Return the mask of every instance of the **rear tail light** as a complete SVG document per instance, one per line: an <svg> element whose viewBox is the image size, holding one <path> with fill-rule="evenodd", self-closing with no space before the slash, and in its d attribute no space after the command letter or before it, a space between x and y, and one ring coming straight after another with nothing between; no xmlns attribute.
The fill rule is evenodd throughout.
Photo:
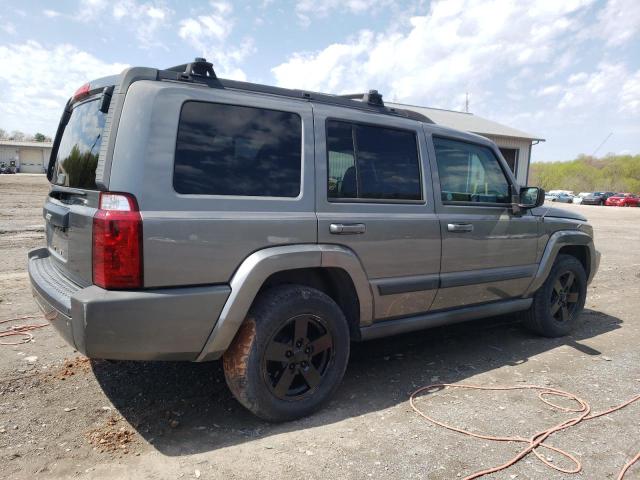
<svg viewBox="0 0 640 480"><path fill-rule="evenodd" d="M142 257L142 221L135 197L130 194L103 192L100 194L99 207L93 218L93 283L105 289L123 289L140 288L143 284Z"/></svg>

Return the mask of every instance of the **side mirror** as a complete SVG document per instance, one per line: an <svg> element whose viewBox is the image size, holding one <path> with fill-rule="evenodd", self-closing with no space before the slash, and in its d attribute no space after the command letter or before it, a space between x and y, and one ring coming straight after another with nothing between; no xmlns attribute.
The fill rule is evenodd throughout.
<svg viewBox="0 0 640 480"><path fill-rule="evenodd" d="M518 207L525 209L529 209L533 208L538 207L544 204L545 198L545 193L544 189L537 187L523 187L520 189L519 196Z"/></svg>

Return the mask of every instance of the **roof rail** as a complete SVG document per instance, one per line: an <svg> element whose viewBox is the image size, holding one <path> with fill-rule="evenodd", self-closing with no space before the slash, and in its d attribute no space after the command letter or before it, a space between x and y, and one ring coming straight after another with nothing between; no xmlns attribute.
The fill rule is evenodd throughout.
<svg viewBox="0 0 640 480"><path fill-rule="evenodd" d="M351 95L335 95L284 88L233 80L223 79L218 78L213 69L213 65L203 58L197 57L194 62L180 65L157 71L156 79L163 80L182 81L198 83L202 83L212 88L225 88L246 91L254 93L293 98L318 103L327 104L403 117L427 123L434 123L428 117L410 110L386 107L382 100L382 95L376 90L371 90L367 93Z"/></svg>

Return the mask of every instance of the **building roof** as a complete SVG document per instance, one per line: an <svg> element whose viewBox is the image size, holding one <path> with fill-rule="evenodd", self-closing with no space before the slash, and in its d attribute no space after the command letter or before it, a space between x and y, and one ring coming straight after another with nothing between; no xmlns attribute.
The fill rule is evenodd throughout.
<svg viewBox="0 0 640 480"><path fill-rule="evenodd" d="M545 139L539 137L496 122L470 113L426 107L385 102L386 106L402 108L415 111L428 117L435 123L440 125L486 136L489 135L534 140L544 141Z"/></svg>
<svg viewBox="0 0 640 480"><path fill-rule="evenodd" d="M0 141L0 146L28 147L48 148L52 148L52 142L47 142L25 141L1 140Z"/></svg>

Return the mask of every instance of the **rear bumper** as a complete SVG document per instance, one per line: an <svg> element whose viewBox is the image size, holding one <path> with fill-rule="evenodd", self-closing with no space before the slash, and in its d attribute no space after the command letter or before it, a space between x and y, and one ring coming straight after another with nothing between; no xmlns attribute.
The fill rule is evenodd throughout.
<svg viewBox="0 0 640 480"><path fill-rule="evenodd" d="M115 291L105 290L94 285L83 288L72 283L58 271L52 262L47 248L29 251L28 269L34 297L47 319L68 343L88 357L127 360L195 360L208 338L231 291L228 285L156 289L137 291Z"/></svg>

